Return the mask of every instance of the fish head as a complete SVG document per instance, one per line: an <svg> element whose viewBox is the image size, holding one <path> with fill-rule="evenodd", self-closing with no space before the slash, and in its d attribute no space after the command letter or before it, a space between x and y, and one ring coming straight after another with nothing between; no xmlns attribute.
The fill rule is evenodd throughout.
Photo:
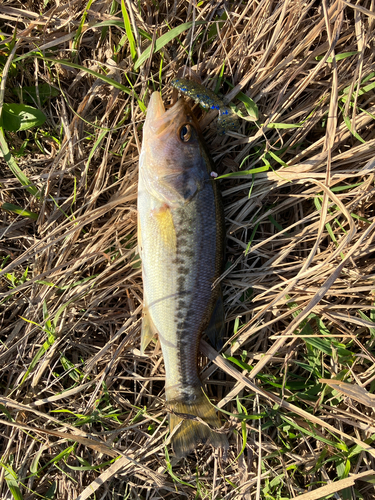
<svg viewBox="0 0 375 500"><path fill-rule="evenodd" d="M149 193L172 207L182 206L194 197L194 196L210 178L209 166L202 142L200 138L198 127L189 107L183 98L179 99L172 107L166 110L159 92L154 92L151 97L143 130L143 138L140 162L140 173L144 185Z"/></svg>

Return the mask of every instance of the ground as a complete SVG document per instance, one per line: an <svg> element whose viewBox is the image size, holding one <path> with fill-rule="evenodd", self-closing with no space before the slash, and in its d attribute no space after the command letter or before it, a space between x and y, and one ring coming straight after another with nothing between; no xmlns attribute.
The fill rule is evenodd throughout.
<svg viewBox="0 0 375 500"><path fill-rule="evenodd" d="M5 0L0 6L1 33L0 142L1 223L0 228L0 498L5 499L247 499L374 499L374 437L375 341L374 268L375 136L374 3L342 1L151 1L113 0L55 2ZM143 125L151 91L160 90L166 105L178 97L169 82L178 74L194 78L218 94L240 114L238 129L218 135L216 110L208 112L191 102L214 163L225 208L227 236L225 271L222 278L226 319L225 344L219 353L203 339L199 361L208 396L221 411L222 428L231 443L227 455L203 447L187 458L176 463L168 439L168 410L164 401L164 367L159 344L154 341L142 357L139 349L142 306L142 283L137 247L137 177Z"/></svg>

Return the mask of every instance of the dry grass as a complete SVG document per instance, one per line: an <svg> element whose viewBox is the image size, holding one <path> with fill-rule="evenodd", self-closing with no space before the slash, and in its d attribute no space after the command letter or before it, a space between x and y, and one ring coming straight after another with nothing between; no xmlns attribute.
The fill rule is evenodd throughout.
<svg viewBox="0 0 375 500"><path fill-rule="evenodd" d="M375 356L374 257L375 146L374 0L364 0L358 5L345 1L304 2L297 1L199 2L123 2L134 36L124 30L121 3L103 0L88 5L76 0L65 3L8 0L0 6L3 78L0 102L20 102L11 89L51 84L59 95L43 102L37 90L35 103L49 118L42 127L4 137L20 168L40 193L37 197L22 186L7 157L0 162L1 203L11 203L38 215L38 221L1 209L0 334L0 499L150 499L167 498L237 499L336 498L374 498L374 487L367 480L375 473L374 420ZM136 253L136 202L137 168L145 109L151 91L161 88L166 102L173 96L168 82L183 68L196 72L211 89L219 82L221 92L235 103L240 90L255 101L259 109L259 122L242 121L240 130L218 138L215 129L215 111L206 114L195 107L219 175L231 174L219 180L227 216L227 264L223 279L227 328L223 357L202 340L202 373L210 397L223 411L223 423L231 445L227 458L204 448L177 464L168 455L167 409L164 404L164 369L159 345L152 346L146 358L139 355L142 280ZM188 21L194 24L161 47L162 35ZM136 71L133 64L149 46L155 48ZM252 174L251 170L267 165L269 170ZM63 59L71 63L57 64L50 60ZM112 85L95 75L110 77Z"/></svg>

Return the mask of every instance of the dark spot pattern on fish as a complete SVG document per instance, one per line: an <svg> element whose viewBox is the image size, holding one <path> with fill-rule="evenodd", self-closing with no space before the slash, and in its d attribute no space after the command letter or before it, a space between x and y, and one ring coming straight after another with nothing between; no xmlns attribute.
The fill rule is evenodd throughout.
<svg viewBox="0 0 375 500"><path fill-rule="evenodd" d="M178 264L176 265L185 264L185 260L180 257L177 257L170 262L173 264Z"/></svg>
<svg viewBox="0 0 375 500"><path fill-rule="evenodd" d="M177 278L178 292L182 291L184 291L179 289L182 289L184 284L186 280L185 276L180 276Z"/></svg>
<svg viewBox="0 0 375 500"><path fill-rule="evenodd" d="M184 227L184 228L177 231L176 232L176 237L177 239L181 238L186 235L192 235L194 234L194 230L190 227Z"/></svg>
<svg viewBox="0 0 375 500"><path fill-rule="evenodd" d="M176 337L177 357L179 365L179 377L178 384L182 387L186 387L187 391L184 397L189 397L189 388L198 383L196 365L197 353L200 335L209 319L210 312L208 308L213 295L212 288L212 283L217 277L218 268L216 253L216 243L217 233L216 224L212 224L209 214L213 212L215 204L215 198L213 186L207 184L204 190L204 195L198 197L188 205L173 210L174 225L179 230L176 234L176 256L174 260L176 276L177 294L180 295L189 291L189 295L177 302L174 317ZM205 259L200 258L205 254Z"/></svg>
<svg viewBox="0 0 375 500"><path fill-rule="evenodd" d="M186 257L191 258L195 256L195 252L189 249L185 249L187 250L180 250L178 255Z"/></svg>
<svg viewBox="0 0 375 500"><path fill-rule="evenodd" d="M219 134L223 134L229 130L235 130L239 128L239 121L236 113L219 98L213 91L194 81L183 78L177 78L171 81L171 85L178 90L192 99L206 109L219 110L219 116L217 122Z"/></svg>

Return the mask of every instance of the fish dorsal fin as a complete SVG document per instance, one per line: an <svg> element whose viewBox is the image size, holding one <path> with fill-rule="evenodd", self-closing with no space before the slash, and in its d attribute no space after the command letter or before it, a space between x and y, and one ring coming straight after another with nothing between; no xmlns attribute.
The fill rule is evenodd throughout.
<svg viewBox="0 0 375 500"><path fill-rule="evenodd" d="M157 331L153 323L146 305L143 310L142 326L141 331L141 355L144 355L144 352L148 345L157 333Z"/></svg>
<svg viewBox="0 0 375 500"><path fill-rule="evenodd" d="M225 322L223 300L222 293L220 293L214 308L212 315L205 332L212 346L219 350L223 347L223 341L225 326Z"/></svg>

